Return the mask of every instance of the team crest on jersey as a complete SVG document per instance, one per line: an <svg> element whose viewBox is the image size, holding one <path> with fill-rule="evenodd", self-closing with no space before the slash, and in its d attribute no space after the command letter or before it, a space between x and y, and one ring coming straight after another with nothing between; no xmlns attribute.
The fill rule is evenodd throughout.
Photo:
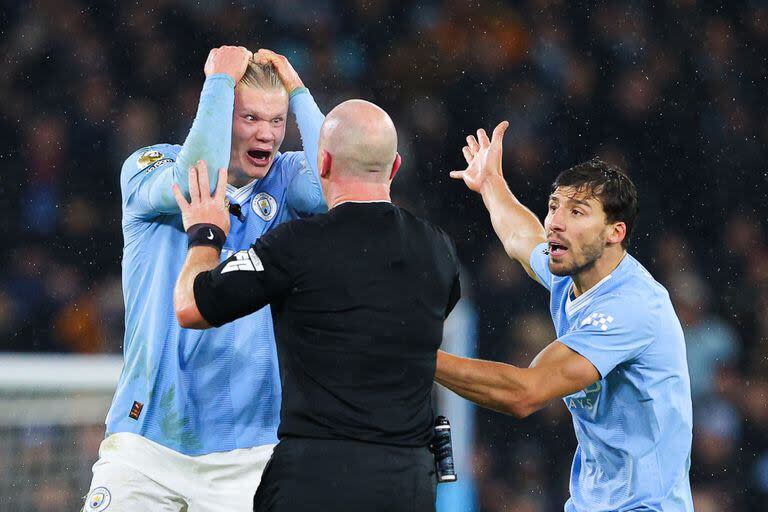
<svg viewBox="0 0 768 512"><path fill-rule="evenodd" d="M106 487L97 487L91 491L87 497L84 510L91 512L101 512L106 510L109 506L111 502L111 495L109 491Z"/></svg>
<svg viewBox="0 0 768 512"><path fill-rule="evenodd" d="M142 153L139 157L137 161L137 168L142 169L164 158L165 155L159 151L155 150L149 150Z"/></svg>
<svg viewBox="0 0 768 512"><path fill-rule="evenodd" d="M252 209L259 217L266 221L268 221L274 218L277 212L277 203L274 197L265 192L261 192L255 196L252 202Z"/></svg>

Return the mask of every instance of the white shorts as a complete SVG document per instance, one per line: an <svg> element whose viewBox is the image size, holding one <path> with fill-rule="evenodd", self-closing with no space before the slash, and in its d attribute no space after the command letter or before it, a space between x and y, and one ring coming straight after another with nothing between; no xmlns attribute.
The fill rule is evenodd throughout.
<svg viewBox="0 0 768 512"><path fill-rule="evenodd" d="M239 512L252 511L254 494L259 484L264 469L275 445L268 445L245 449L213 453L200 456L187 456L132 433L118 433L110 436L101 443L99 450L99 460L93 465L93 480L83 508L83 512L137 512L141 511L186 512Z"/></svg>

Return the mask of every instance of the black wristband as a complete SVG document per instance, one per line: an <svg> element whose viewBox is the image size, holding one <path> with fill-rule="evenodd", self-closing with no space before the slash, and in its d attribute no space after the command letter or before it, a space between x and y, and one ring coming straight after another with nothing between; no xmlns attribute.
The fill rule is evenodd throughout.
<svg viewBox="0 0 768 512"><path fill-rule="evenodd" d="M206 223L200 223L192 226L187 230L189 240L188 244L188 248L199 246L209 246L214 247L221 252L226 239L226 235L222 229L215 225Z"/></svg>

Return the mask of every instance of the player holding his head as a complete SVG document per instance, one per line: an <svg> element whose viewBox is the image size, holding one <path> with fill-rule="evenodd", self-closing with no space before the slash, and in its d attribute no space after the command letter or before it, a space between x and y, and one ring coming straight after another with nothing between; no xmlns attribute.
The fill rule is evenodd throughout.
<svg viewBox="0 0 768 512"><path fill-rule="evenodd" d="M551 292L550 310L558 338L536 356L528 369L506 364L458 357L439 352L436 381L479 405L522 418L561 397L572 415L578 445L573 462L566 512L591 512L625 510L693 511L689 477L692 425L690 387L682 329L666 291L627 250L638 212L636 188L622 171L595 158L561 173L553 184L544 225L512 195L502 175L502 137L508 125L505 121L495 128L491 142L482 129L463 149L468 168L450 173L482 196L496 232L509 256L519 262L530 276Z"/></svg>
<svg viewBox="0 0 768 512"><path fill-rule="evenodd" d="M224 324L272 303L283 388L279 441L254 499L254 510L261 512L435 512L435 461L428 447L433 431L432 392L437 350L442 340L443 322L460 297L459 267L454 244L442 230L390 203L390 185L400 165L395 126L385 111L370 102L349 99L330 111L321 131L318 166L329 212L284 224L258 240L251 248L219 264L220 241L202 239L189 252L175 289L176 314L180 324L201 329ZM213 195L195 184L206 179L207 170L203 164L190 175L191 203L176 192L189 233L195 238L195 225L213 225L224 239L230 220L221 212L222 190Z"/></svg>
<svg viewBox="0 0 768 512"><path fill-rule="evenodd" d="M211 51L204 68L206 76L195 121L183 145L160 144L139 149L124 162L121 175L124 244L123 285L126 314L124 366L106 422L106 437L100 449L84 511L196 510L251 511L252 497L275 442L279 419L280 385L270 310L265 308L216 330L202 331L181 328L174 317L172 287L187 254L188 238L172 189L175 184L189 197L188 176L190 167L201 161L216 169L229 167L229 173L213 174L201 187L214 191L219 181L225 186L233 225L222 251L222 260L243 248L283 221L326 211L315 166L320 126L324 118L286 58L264 49L254 55L243 47L224 46ZM296 115L305 151L280 153L289 109Z"/></svg>

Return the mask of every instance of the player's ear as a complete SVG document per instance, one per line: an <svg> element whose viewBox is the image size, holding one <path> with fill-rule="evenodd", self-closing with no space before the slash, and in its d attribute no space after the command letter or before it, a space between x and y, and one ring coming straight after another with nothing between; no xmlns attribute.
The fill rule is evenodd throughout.
<svg viewBox="0 0 768 512"><path fill-rule="evenodd" d="M611 225L611 229L608 235L607 240L609 244L620 244L625 239L626 235L626 224L623 222L616 222Z"/></svg>
<svg viewBox="0 0 768 512"><path fill-rule="evenodd" d="M319 173L320 177L324 178L328 178L331 169L332 161L332 155L327 151L323 149L321 152L320 160Z"/></svg>
<svg viewBox="0 0 768 512"><path fill-rule="evenodd" d="M391 173L389 178L391 182L393 180L401 165L402 161L401 156L398 151L398 153L396 153L396 157L393 163Z"/></svg>

